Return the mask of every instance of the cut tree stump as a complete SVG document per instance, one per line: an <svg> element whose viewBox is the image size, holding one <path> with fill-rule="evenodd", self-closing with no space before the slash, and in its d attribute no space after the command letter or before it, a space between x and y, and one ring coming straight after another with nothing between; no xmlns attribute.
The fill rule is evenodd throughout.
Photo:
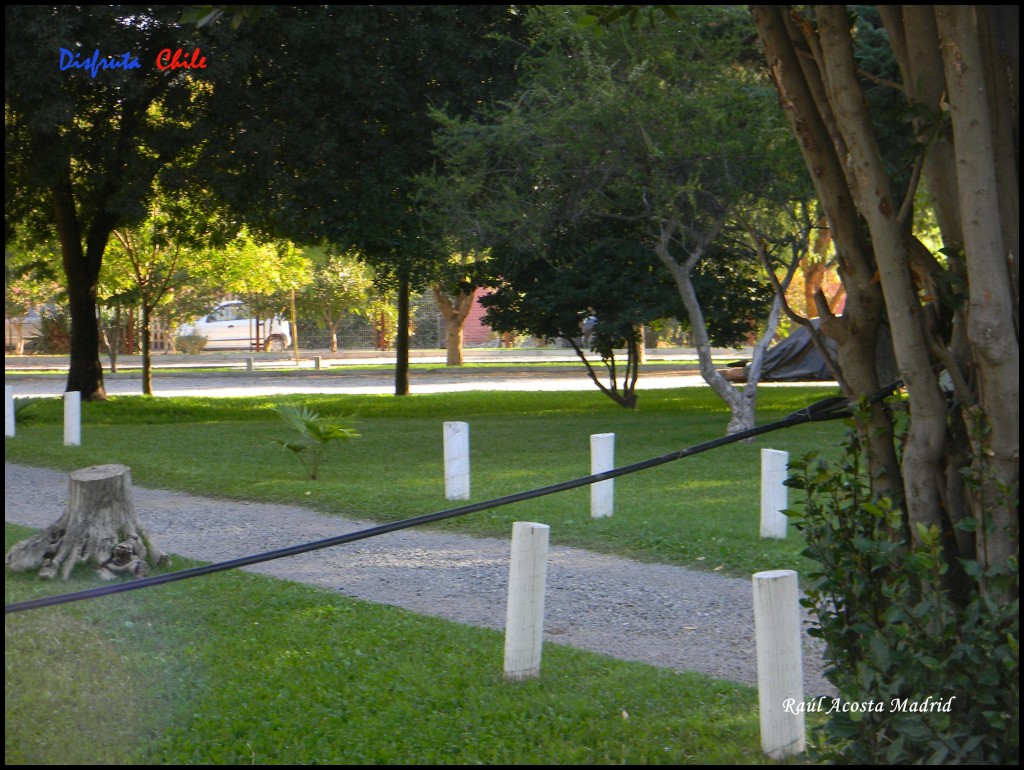
<svg viewBox="0 0 1024 770"><path fill-rule="evenodd" d="M54 578L58 573L66 581L77 563L86 562L94 564L101 578L107 580L123 575L144 577L149 565L169 562L169 557L153 544L138 519L133 500L130 467L118 464L107 464L72 471L69 478L69 497L66 512L59 520L40 533L16 544L7 553L6 562L11 571L20 572L38 569L41 578Z"/></svg>

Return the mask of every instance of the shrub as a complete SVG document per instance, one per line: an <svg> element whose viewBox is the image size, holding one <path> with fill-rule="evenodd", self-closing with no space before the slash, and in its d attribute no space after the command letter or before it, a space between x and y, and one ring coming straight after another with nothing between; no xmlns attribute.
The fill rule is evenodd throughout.
<svg viewBox="0 0 1024 770"><path fill-rule="evenodd" d="M70 352L71 326L70 313L65 309L60 307L44 309L40 315L40 327L38 336L26 343L26 350L33 353L50 354L66 354Z"/></svg>
<svg viewBox="0 0 1024 770"><path fill-rule="evenodd" d="M175 337L175 346L177 350L184 354L193 355L200 353L204 349L207 342L207 337L202 335L193 334L187 335L179 335Z"/></svg>
<svg viewBox="0 0 1024 770"><path fill-rule="evenodd" d="M326 457L326 451L330 442L338 442L358 437L360 434L354 430L328 420L306 406L298 406L283 405L274 408L280 417L296 432L292 439L272 439L272 443L293 452L306 469L311 480L318 480L320 468Z"/></svg>
<svg viewBox="0 0 1024 770"><path fill-rule="evenodd" d="M879 710L847 712L826 709L827 721L816 730L811 743L818 758L835 762L865 764L957 763L1016 763L1019 749L1019 665L1018 566L1016 560L984 576L975 561L959 560L964 572L957 580L968 588L952 591L939 528L918 529L919 546L910 547L901 533L901 515L887 499L871 499L858 438L851 429L842 466L835 470L812 454L790 465L793 475L786 483L807 493L802 512L790 511L809 543L805 555L820 564L803 603L816 613L819 626L810 632L826 641L827 674L845 704L879 703Z"/></svg>

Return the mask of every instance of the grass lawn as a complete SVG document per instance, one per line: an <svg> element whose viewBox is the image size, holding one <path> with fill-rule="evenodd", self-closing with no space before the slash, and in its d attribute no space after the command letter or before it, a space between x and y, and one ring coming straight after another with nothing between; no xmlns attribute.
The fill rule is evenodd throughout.
<svg viewBox="0 0 1024 770"><path fill-rule="evenodd" d="M5 624L5 763L21 764L761 764L755 689L547 644L540 679L508 684L501 675L502 633L468 627L387 606L349 600L328 591L241 572L229 572L168 586L7 616ZM53 591L32 575L18 574L5 579L5 602L24 600ZM96 584L87 570L79 569L66 588L76 590ZM6 548L30 531L7 525ZM176 569L197 564L175 556Z"/></svg>
<svg viewBox="0 0 1024 770"><path fill-rule="evenodd" d="M5 623L6 763L111 763L752 764L766 762L759 749L756 691L750 688L547 644L541 679L512 685L501 679L502 634L344 598L327 591L239 572L229 572L149 590L8 616ZM325 512L386 521L453 507L444 498L442 423L452 419L470 423L474 500L483 500L589 474L589 435L615 432L617 465L639 461L721 436L726 420L723 406L702 390L644 392L637 412L628 414L597 393L476 393L408 396L294 396L231 399L116 397L105 403L83 403L83 446L63 447L60 400L42 400L5 446L6 460L69 470L101 463L127 463L136 484L232 498L302 504ZM802 567L799 537L762 543L758 537L759 448L829 451L842 435L839 423L798 427L616 480L616 513L609 519L591 520L586 488L434 524L468 533L509 537L513 520L531 520L551 524L551 542L746 576L757 570ZM325 415L348 415L363 437L340 447L318 482L309 482L297 460L268 442L288 432L271 408L280 403L305 403ZM830 393L822 388L765 388L759 420L765 423ZM32 575L6 575L6 603L95 585L84 569L67 585L41 582ZM7 525L7 547L28 531ZM194 564L176 557L175 569Z"/></svg>
<svg viewBox="0 0 1024 770"><path fill-rule="evenodd" d="M427 394L407 396L316 395L239 398L151 398L118 395L105 402L83 404L82 446L63 446L61 400L44 398L31 407L36 419L18 426L16 439L5 441L6 460L68 471L97 464L122 463L131 467L134 484L228 498L304 505L323 512L387 522L456 507L444 498L443 422L457 420L469 423L473 503L589 475L591 434L615 432L617 466L645 460L720 437L727 421L725 406L706 389L645 391L635 412L620 409L600 393L495 393ZM784 542L759 539L760 449L767 447L800 455L815 448L828 454L843 434L839 422L798 426L615 480L615 516L592 520L588 487L430 525L478 535L508 537L513 521L524 520L550 524L552 544L576 546L640 559L717 570L743 578L760 570L786 568L806 571L800 540L793 532ZM334 449L319 481L309 482L298 460L269 440L290 435L272 407L304 403L325 416L354 415L348 420L363 436ZM820 388L762 388L759 422L765 424L831 393Z"/></svg>

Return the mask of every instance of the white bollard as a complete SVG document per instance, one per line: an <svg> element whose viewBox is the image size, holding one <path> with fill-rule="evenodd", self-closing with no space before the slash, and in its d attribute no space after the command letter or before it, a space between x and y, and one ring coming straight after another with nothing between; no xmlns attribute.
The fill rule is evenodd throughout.
<svg viewBox="0 0 1024 770"><path fill-rule="evenodd" d="M5 386L5 437L15 437L15 417L13 391L13 386Z"/></svg>
<svg viewBox="0 0 1024 770"><path fill-rule="evenodd" d="M801 637L797 573L792 570L776 570L753 574L753 595L761 739L762 751L771 758L779 760L802 753L806 748L802 666Z"/></svg>
<svg viewBox="0 0 1024 770"><path fill-rule="evenodd" d="M614 455L615 433L604 433L591 435L591 475L615 469ZM609 517L613 515L614 507L614 479L610 479L591 484L591 518Z"/></svg>
<svg viewBox="0 0 1024 770"><path fill-rule="evenodd" d="M315 370L320 372L322 364L322 356L315 356L314 360L315 364Z"/></svg>
<svg viewBox="0 0 1024 770"><path fill-rule="evenodd" d="M507 680L517 681L538 677L540 672L543 632L547 554L550 526L528 522L515 522L512 536L505 638L504 675Z"/></svg>
<svg viewBox="0 0 1024 770"><path fill-rule="evenodd" d="M783 484L787 477L788 452L769 449L761 449L761 518L760 535L762 539L785 539L787 535L787 517L781 512L788 507L788 488Z"/></svg>
<svg viewBox="0 0 1024 770"><path fill-rule="evenodd" d="M464 422L444 422L444 429L445 487L447 500L464 500L470 498L469 424Z"/></svg>
<svg viewBox="0 0 1024 770"><path fill-rule="evenodd" d="M64 393L64 446L79 446L81 442L81 393L77 391L69 391Z"/></svg>
<svg viewBox="0 0 1024 770"><path fill-rule="evenodd" d="M254 367L254 359L251 357L246 357L246 368L247 372L252 372Z"/></svg>

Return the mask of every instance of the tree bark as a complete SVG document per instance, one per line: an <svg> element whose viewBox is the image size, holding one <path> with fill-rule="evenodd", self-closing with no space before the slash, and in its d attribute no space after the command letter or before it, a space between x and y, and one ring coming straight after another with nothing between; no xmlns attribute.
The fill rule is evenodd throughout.
<svg viewBox="0 0 1024 770"><path fill-rule="evenodd" d="M845 156L845 148L835 129L835 122L815 63L801 61L795 51L817 50L817 44L788 17L784 6L752 6L751 10L784 111L792 127L829 223L830 234L835 244L839 271L848 295L843 317L835 317L824 308L819 310L823 332L837 342L843 385L847 395L853 399L876 393L882 385L875 366L877 342L885 310L880 288L874 279L875 267L868 240L862 229L855 203L851 196L840 158ZM870 448L869 458L872 488L875 493L898 498L902 484L899 462L895 450L892 421L882 404L872 404L868 423L860 428Z"/></svg>
<svg viewBox="0 0 1024 770"><path fill-rule="evenodd" d="M125 465L96 465L70 473L68 506L63 516L44 531L13 546L7 554L6 563L13 572L20 572L38 569L41 578L54 578L58 573L65 582L78 562L92 563L101 579L111 579L119 575L145 576L148 564L163 564L169 561L168 556L155 546L138 520L132 494L130 469Z"/></svg>
<svg viewBox="0 0 1024 770"><path fill-rule="evenodd" d="M463 362L464 323L473 306L475 298L475 287L470 287L469 292L460 291L455 296L454 301L435 284L432 290L439 309L446 322L446 366L461 366Z"/></svg>
<svg viewBox="0 0 1024 770"><path fill-rule="evenodd" d="M1001 113L995 109L982 49L984 12L972 6L946 6L935 9L944 52L956 146L957 169L969 290L967 313L967 334L974 356L979 404L986 429L976 431L974 452L982 461L981 491L975 508L986 520L978 530L978 555L984 567L1001 564L1017 553L1018 524L1016 498L999 491L1000 483L1016 488L1019 484L1019 344L1014 319L1016 314L1008 267L1017 257L1007 250L1003 217L992 214L1001 211L1002 190L997 170L1013 147L996 147L999 130L990 117Z"/></svg>
<svg viewBox="0 0 1024 770"><path fill-rule="evenodd" d="M410 340L409 334L410 320L410 281L404 273L399 279L398 300L398 311L396 340L395 396L402 396L409 395L410 390L409 377L409 362Z"/></svg>
<svg viewBox="0 0 1024 770"><path fill-rule="evenodd" d="M113 225L113 220L94 223L88 235L86 246L83 251L81 232L70 177L70 169L66 168L61 177L51 188L56 230L61 247L62 259L67 282L71 330L69 370L66 391L80 391L82 400L106 400L99 354L99 333L96 312L97 282L104 249Z"/></svg>
<svg viewBox="0 0 1024 770"><path fill-rule="evenodd" d="M845 6L818 6L822 54L828 97L836 116L847 151L848 176L858 209L865 217L870 233L900 373L908 391L912 416L903 462L904 498L912 539L917 537L916 523L940 526L942 521L939 480L942 476L942 458L945 441L946 403L931 365L921 317L921 308L909 268L909 257L898 216L899 208L890 197L889 184L864 98L857 80L850 26Z"/></svg>

